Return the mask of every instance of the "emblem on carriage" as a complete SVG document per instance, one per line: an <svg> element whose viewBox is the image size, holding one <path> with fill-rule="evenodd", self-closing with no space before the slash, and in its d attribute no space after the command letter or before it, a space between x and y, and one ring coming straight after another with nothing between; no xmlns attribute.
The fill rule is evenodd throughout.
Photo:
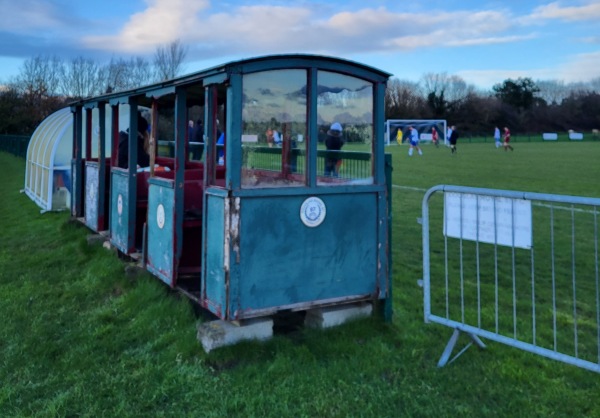
<svg viewBox="0 0 600 418"><path fill-rule="evenodd" d="M117 204L117 211L119 216L122 215L123 209L123 201L122 194L120 194L118 195Z"/></svg>
<svg viewBox="0 0 600 418"><path fill-rule="evenodd" d="M157 212L156 217L157 224L160 229L163 229L165 222L165 210L163 205L159 204L157 208Z"/></svg>
<svg viewBox="0 0 600 418"><path fill-rule="evenodd" d="M302 221L306 226L311 227L315 227L320 225L324 221L326 214L326 207L324 203L320 198L316 197L308 197L303 203L300 210L300 217Z"/></svg>

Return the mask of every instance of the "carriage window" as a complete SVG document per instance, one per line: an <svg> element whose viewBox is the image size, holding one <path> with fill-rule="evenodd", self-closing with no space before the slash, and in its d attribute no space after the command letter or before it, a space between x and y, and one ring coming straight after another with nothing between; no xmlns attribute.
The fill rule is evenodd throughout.
<svg viewBox="0 0 600 418"><path fill-rule="evenodd" d="M318 82L318 107L319 141L317 159L317 185L373 184L373 105L373 86L370 82L357 78L327 71L319 71L317 76Z"/></svg>
<svg viewBox="0 0 600 418"><path fill-rule="evenodd" d="M242 187L249 188L304 186L306 181L307 98L306 94L307 74L306 70L275 70L248 74L243 77L242 163Z"/></svg>
<svg viewBox="0 0 600 418"><path fill-rule="evenodd" d="M175 156L175 149L174 126L175 121L174 114L174 108L160 104L159 103L157 114L156 127L152 126L152 111L150 110L143 112L143 116L150 122L150 130L153 131L156 136L156 156L172 158Z"/></svg>

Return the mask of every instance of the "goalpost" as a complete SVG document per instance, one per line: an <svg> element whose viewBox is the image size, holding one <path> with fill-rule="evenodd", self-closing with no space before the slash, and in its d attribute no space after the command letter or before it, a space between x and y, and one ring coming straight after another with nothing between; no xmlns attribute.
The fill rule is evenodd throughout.
<svg viewBox="0 0 600 418"><path fill-rule="evenodd" d="M406 142L408 131L408 127L411 126L416 129L419 134L420 141L432 143L432 129L436 129L438 136L438 143L444 144L448 141L447 134L447 124L446 120L434 119L391 119L386 121L385 138L385 143L386 145L407 143Z"/></svg>

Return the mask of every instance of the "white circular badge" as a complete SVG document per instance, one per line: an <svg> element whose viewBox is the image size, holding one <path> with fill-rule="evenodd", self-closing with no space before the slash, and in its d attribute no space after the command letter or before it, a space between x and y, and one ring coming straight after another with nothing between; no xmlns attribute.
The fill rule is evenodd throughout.
<svg viewBox="0 0 600 418"><path fill-rule="evenodd" d="M320 198L316 197L308 197L303 203L300 210L300 217L302 221L306 226L311 227L315 227L320 225L324 221L326 214L326 207L324 203Z"/></svg>
<svg viewBox="0 0 600 418"><path fill-rule="evenodd" d="M156 220L157 224L160 229L163 229L165 222L165 213L164 206L160 203L157 208Z"/></svg>
<svg viewBox="0 0 600 418"><path fill-rule="evenodd" d="M117 204L117 211L119 216L122 215L123 207L123 199L121 194L118 195Z"/></svg>

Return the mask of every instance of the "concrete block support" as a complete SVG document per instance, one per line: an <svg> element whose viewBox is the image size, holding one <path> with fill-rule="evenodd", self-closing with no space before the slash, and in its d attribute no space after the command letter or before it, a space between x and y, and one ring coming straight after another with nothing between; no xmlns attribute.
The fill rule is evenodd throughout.
<svg viewBox="0 0 600 418"><path fill-rule="evenodd" d="M266 340L271 338L273 334L273 320L270 318L258 318L246 321L240 325L236 325L230 322L222 320L217 320L201 324L198 327L197 337L204 349L207 353L216 348L232 345L245 340Z"/></svg>
<svg viewBox="0 0 600 418"><path fill-rule="evenodd" d="M305 326L315 328L327 328L340 325L354 319L370 316L372 313L373 308L371 303L364 303L360 304L353 304L349 305L320 308L309 310L307 312L305 320Z"/></svg>

